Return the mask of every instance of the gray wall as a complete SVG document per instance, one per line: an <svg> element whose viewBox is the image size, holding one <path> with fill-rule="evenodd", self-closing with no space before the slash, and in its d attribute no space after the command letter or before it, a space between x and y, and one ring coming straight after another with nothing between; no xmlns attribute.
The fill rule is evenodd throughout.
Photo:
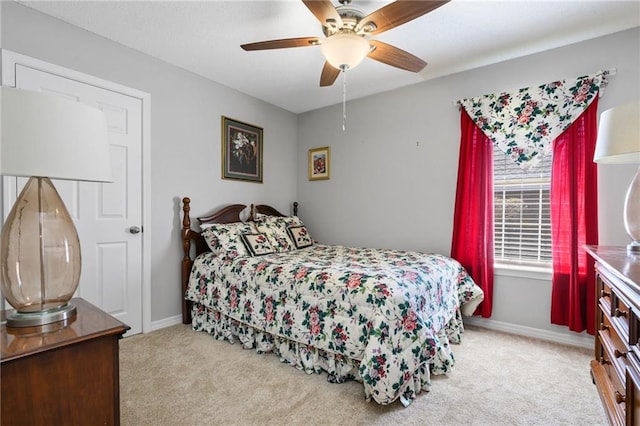
<svg viewBox="0 0 640 426"><path fill-rule="evenodd" d="M446 77L347 103L347 132L341 130L342 106L329 107L298 116L12 2L2 2L2 47L49 62L151 93L151 207L152 321L160 321L180 314L179 268L180 246L179 197L191 196L194 217L231 202L268 203L286 212L293 199L300 201L300 215L309 226L314 237L325 243L409 249L449 253L459 146L459 113L453 102L457 99L528 86L616 67L618 71L600 101L600 111L622 103L640 99L638 82L640 29L636 29L523 58ZM264 127L264 185L220 180L220 115L226 115ZM565 332L549 324L550 282L498 275L495 285L494 321L535 328ZM602 244L626 244L627 239L621 224L623 195L632 177L634 166L600 166L600 231ZM331 180L308 182L307 178L307 149L327 145L331 147Z"/></svg>
<svg viewBox="0 0 640 426"><path fill-rule="evenodd" d="M424 250L449 254L450 250L460 133L460 113L453 103L459 99L516 89L591 73L602 69L617 68L617 74L609 78L609 85L600 100L599 111L640 99L639 76L640 29L635 29L466 72L440 78L409 87L347 103L347 131L341 131L342 106L338 105L302 114L299 118L298 195L301 216L315 237L325 243ZM494 310L491 320L562 333L566 328L553 326L549 322L551 284L548 278L542 280L499 275L495 279ZM629 242L621 222L624 195L636 169L633 165L608 165L599 167L600 244L623 245ZM327 181L307 181L307 149L327 145L331 147L331 179Z"/></svg>
<svg viewBox="0 0 640 426"><path fill-rule="evenodd" d="M13 2L2 2L2 47L29 56L150 93L151 99L151 223L144 226L151 234L151 321L157 321L181 314L180 261L181 257L179 199L185 196L192 197L192 217L198 216L230 203L269 203L287 213L296 195L296 173L292 165L296 162L297 126L296 115L113 42ZM264 127L264 184L221 180L221 114Z"/></svg>

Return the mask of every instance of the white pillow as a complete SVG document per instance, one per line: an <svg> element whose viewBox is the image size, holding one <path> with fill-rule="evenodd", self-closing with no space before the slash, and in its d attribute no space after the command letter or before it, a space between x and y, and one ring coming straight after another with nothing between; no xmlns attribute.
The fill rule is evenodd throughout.
<svg viewBox="0 0 640 426"><path fill-rule="evenodd" d="M245 257L250 255L242 240L241 234L246 233L257 233L257 230L253 223L233 222L235 223L221 224L216 223L208 224L202 232L202 236L213 253L223 258L233 259L239 257Z"/></svg>

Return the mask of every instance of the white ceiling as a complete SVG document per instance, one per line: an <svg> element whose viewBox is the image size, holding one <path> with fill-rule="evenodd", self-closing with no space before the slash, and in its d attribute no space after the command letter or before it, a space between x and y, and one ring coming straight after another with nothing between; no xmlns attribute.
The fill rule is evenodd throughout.
<svg viewBox="0 0 640 426"><path fill-rule="evenodd" d="M22 1L21 3L80 27L295 113L299 113L342 102L342 76L331 87L319 88L319 78L324 61L318 46L262 51L245 52L239 46L245 43L275 39L310 36L323 36L320 24L302 2L297 0L263 1ZM347 98L354 99L417 83L426 80L640 26L640 1L540 1L513 0L509 1L455 0L430 13L374 38L407 51L430 63L421 73L416 74L394 68L369 59L347 73ZM353 0L351 5L368 14L391 1Z"/></svg>

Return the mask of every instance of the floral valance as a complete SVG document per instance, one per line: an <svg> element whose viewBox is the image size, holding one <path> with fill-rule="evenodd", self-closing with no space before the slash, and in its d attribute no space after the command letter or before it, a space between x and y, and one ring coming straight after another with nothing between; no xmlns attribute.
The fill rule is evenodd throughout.
<svg viewBox="0 0 640 426"><path fill-rule="evenodd" d="M574 79L557 81L530 88L525 88L509 93L491 94L469 99L460 100L460 103L472 119L482 130L501 150L525 171L535 167L543 156L552 153L552 142L574 122L591 103L601 88L606 87L608 71L600 71L594 75L578 77Z"/></svg>

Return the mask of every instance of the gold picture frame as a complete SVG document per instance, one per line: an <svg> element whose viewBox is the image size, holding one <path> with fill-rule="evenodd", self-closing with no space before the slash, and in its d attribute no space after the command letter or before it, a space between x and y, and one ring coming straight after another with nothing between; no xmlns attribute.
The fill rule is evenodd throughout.
<svg viewBox="0 0 640 426"><path fill-rule="evenodd" d="M222 179L228 179L246 181L258 183L263 183L263 128L239 121L222 115Z"/></svg>
<svg viewBox="0 0 640 426"><path fill-rule="evenodd" d="M317 148L309 149L308 158L308 178L310 181L317 180L325 180L330 179L330 150L329 146Z"/></svg>

